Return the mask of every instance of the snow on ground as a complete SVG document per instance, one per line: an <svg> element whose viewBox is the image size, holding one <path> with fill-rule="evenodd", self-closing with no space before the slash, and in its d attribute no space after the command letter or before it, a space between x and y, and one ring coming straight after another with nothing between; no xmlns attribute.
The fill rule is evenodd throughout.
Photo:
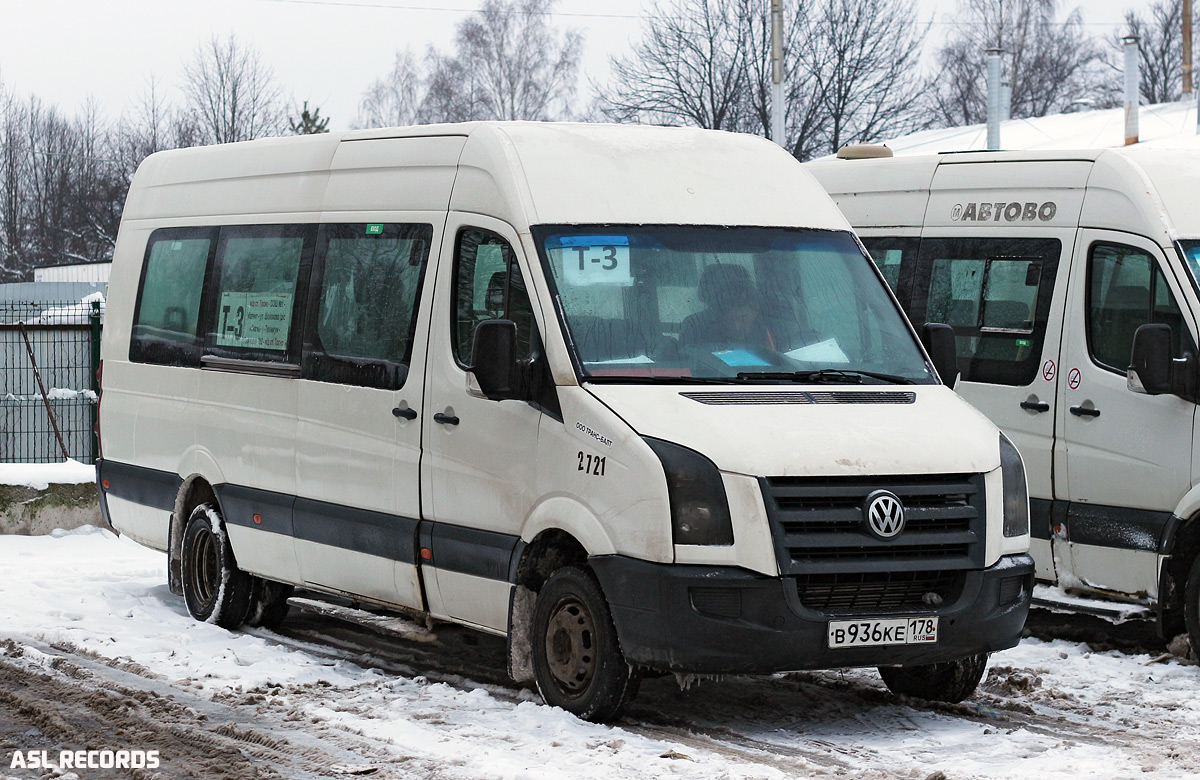
<svg viewBox="0 0 1200 780"><path fill-rule="evenodd" d="M27 486L37 490L44 490L51 484L76 484L96 481L95 467L71 459L63 462L47 464L41 463L0 463L0 485Z"/></svg>
<svg viewBox="0 0 1200 780"><path fill-rule="evenodd" d="M977 695L961 705L931 705L888 694L872 669L707 681L684 693L671 678L647 680L629 715L614 727L584 723L504 678L502 640L452 627L437 627L438 641L430 644L380 638L325 618L289 617L278 633L262 630L240 633L193 621L166 586L165 557L103 530L88 528L42 537L0 537L0 661L24 669L27 681L58 675L58 684L91 685L106 674L125 675L113 691L165 685L171 701L196 718L192 730L219 716L196 712L218 706L260 735L243 741L232 756L282 761L280 733L297 749L347 750L376 772L372 777L521 778L783 778L788 777L925 778L940 770L951 780L979 778L1190 778L1200 774L1200 668L1147 655L1092 651L1087 644L1027 638L1018 648L993 656L988 677ZM58 749L34 731L19 731L8 741L22 750ZM0 728L12 715L0 684ZM240 732L231 727L211 730L209 739ZM168 762L174 745L161 746Z"/></svg>

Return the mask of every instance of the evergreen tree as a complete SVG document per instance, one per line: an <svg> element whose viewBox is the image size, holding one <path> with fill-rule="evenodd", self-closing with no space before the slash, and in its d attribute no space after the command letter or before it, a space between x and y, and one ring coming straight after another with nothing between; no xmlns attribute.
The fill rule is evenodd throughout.
<svg viewBox="0 0 1200 780"><path fill-rule="evenodd" d="M329 119L320 117L318 107L309 112L308 102L304 100L301 116L297 119L289 118L289 123L292 134L299 135L328 133Z"/></svg>

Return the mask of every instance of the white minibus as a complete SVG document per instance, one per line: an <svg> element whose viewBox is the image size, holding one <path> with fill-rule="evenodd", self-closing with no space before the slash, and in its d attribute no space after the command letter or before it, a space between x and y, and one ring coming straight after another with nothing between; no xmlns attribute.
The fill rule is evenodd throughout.
<svg viewBox="0 0 1200 780"><path fill-rule="evenodd" d="M513 679L534 682L546 701L594 721L617 718L646 672L711 675L877 665L892 691L955 701L974 691L990 653L1018 642L1033 587L1024 468L1012 443L937 378L955 358L949 328L928 328L931 358L833 202L791 156L761 138L691 129L533 123L480 123L347 132L163 152L144 161L131 186L115 251L103 344L99 474L104 512L119 532L168 554L170 585L194 617L228 627L278 624L294 587L506 636Z"/></svg>
<svg viewBox="0 0 1200 780"><path fill-rule="evenodd" d="M1166 638L1187 631L1193 648L1200 648L1200 479L1198 449L1197 314L1200 310L1200 220L1195 193L1200 170L1200 150L1152 147L1052 152L979 152L891 158L877 156L881 150L850 147L837 159L807 165L853 224L913 322L936 321L954 327L961 378L955 390L995 422L1018 447L1028 470L1036 579L1059 587L1036 596L1053 605L1117 616L1152 615Z"/></svg>

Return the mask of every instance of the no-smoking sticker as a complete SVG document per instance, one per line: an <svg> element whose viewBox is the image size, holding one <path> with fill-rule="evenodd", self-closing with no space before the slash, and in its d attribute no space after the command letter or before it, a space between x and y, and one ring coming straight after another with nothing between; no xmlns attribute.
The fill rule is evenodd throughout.
<svg viewBox="0 0 1200 780"><path fill-rule="evenodd" d="M1068 375L1068 384L1070 389L1074 390L1079 388L1081 381L1081 371L1077 368L1072 368Z"/></svg>
<svg viewBox="0 0 1200 780"><path fill-rule="evenodd" d="M1046 360L1042 368L1042 374L1045 381L1053 381L1056 374L1056 366L1053 360Z"/></svg>

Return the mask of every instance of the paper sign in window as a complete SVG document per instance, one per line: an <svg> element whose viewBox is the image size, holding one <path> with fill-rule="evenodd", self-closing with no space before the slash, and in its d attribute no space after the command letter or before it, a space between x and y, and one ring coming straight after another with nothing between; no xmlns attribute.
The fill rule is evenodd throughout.
<svg viewBox="0 0 1200 780"><path fill-rule="evenodd" d="M561 238L561 250L565 281L574 286L610 285L615 286L633 286L633 278L631 272L628 236L574 236Z"/></svg>
<svg viewBox="0 0 1200 780"><path fill-rule="evenodd" d="M285 293L223 292L218 312L216 341L217 345L281 351L286 351L294 296Z"/></svg>

